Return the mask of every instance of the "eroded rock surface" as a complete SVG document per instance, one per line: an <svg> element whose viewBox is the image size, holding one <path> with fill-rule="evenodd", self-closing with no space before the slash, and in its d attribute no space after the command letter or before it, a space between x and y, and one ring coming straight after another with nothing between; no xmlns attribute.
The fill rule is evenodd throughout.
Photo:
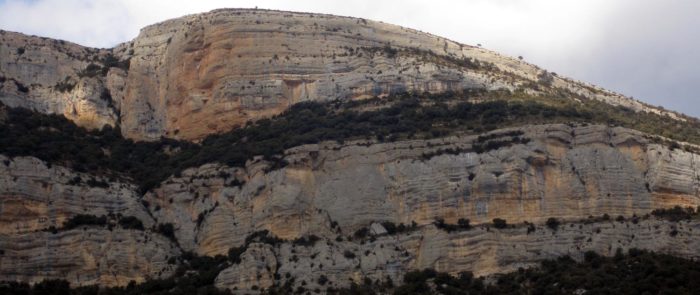
<svg viewBox="0 0 700 295"><path fill-rule="evenodd" d="M75 172L63 167L49 165L33 157L20 157L10 158L0 155L0 281L23 281L33 283L48 279L66 279L74 286L92 285L123 286L131 281L142 282L148 279L165 278L172 275L177 265L167 262L172 257L180 257L181 251L174 243L149 229L154 225L154 220L140 201L134 185ZM144 230L122 229L119 225L101 226L86 225L71 229L64 229L64 223L79 214L98 216L119 216L136 218L143 223Z"/></svg>
<svg viewBox="0 0 700 295"><path fill-rule="evenodd" d="M679 149L671 150L663 145L652 143L643 134L632 130L595 125L573 127L561 124L524 127L522 136L532 141L482 153L468 152L477 136L454 137L425 141L412 141L367 145L362 142L353 142L342 145L331 143L298 147L287 152L288 167L265 173L265 162L252 162L245 168L227 168L212 164L185 171L181 177L173 177L144 197L150 204L161 209L152 213L158 220L175 224L178 240L185 249L208 255L223 254L233 245L240 245L248 234L264 229L283 239L294 239L309 233L334 236L333 222L346 234L378 222L431 224L437 217L455 225L460 217L476 223L490 222L494 218L502 218L515 223L530 222L543 223L547 218L580 219L588 216L645 214L656 208L699 205L698 156ZM439 153L447 149L463 149L459 154ZM518 129L495 131L503 134Z"/></svg>
<svg viewBox="0 0 700 295"><path fill-rule="evenodd" d="M59 41L8 32L0 34L0 100L9 105L29 107L42 112L61 114L83 126L95 128L119 123L125 136L140 140L156 140L165 137L197 141L210 134L224 132L243 125L248 121L272 116L301 101L352 100L412 91L436 93L469 89L526 89L530 92L539 92L531 85L549 89L566 89L572 93L641 111L663 114L682 120L677 115L593 86L551 74L531 64L478 47L461 44L444 38L402 27L363 19L317 14L241 9L224 9L182 17L145 27L136 39L111 49L94 49ZM95 75L84 75L90 63L99 64L108 54L128 64L128 68L116 66Z"/></svg>

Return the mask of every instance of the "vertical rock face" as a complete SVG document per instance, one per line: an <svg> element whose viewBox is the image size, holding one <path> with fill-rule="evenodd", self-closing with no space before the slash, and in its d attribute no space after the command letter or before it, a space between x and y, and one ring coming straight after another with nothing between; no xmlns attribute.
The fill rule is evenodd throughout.
<svg viewBox="0 0 700 295"><path fill-rule="evenodd" d="M278 114L294 103L310 100L359 99L401 92L431 92L460 91L466 88L498 89L503 88L513 89L538 80L542 70L532 65L479 48L461 44L436 36L397 26L362 19L315 14L252 10L218 10L208 13L178 18L144 28L136 39L127 46L135 50L128 78L122 129L129 137L141 139L156 139L162 136L192 140L244 125L247 121ZM580 94L637 109L653 110L632 100L552 75L553 86L569 89Z"/></svg>
<svg viewBox="0 0 700 295"><path fill-rule="evenodd" d="M8 158L0 155L0 200L3 204L0 208L0 233L15 234L44 230L52 226L60 228L64 222L71 217L79 214L106 215L111 213L126 216L134 216L143 222L145 227L153 226L153 220L139 201L133 185L119 182L111 182L102 178L74 172L62 167L49 167L43 162L35 158L27 157ZM100 186L88 185L92 182L101 182Z"/></svg>
<svg viewBox="0 0 700 295"><path fill-rule="evenodd" d="M82 126L89 128L101 128L105 125L115 126L118 122L118 106L113 102L109 89L105 86L106 81L118 80L119 76L125 76L125 71L116 69L112 70L103 77L101 73L97 75L83 76L84 70L92 63L108 54L107 50L89 48L62 41L28 36L12 32L0 31L0 101L9 106L29 108L43 113L60 114ZM124 87L121 85L113 87L116 89Z"/></svg>
<svg viewBox="0 0 700 295"><path fill-rule="evenodd" d="M15 281L37 282L47 279L66 279L75 286L99 284L106 286L125 285L132 281L141 282L149 278L169 277L177 266L167 263L168 259L180 255L180 250L169 240L147 229L155 222L140 201L133 185L109 180L72 171L62 167L51 167L36 158L26 157L8 158L0 154L0 281ZM131 216L142 222L146 230L122 229L117 224L108 227L84 225L71 230L63 228L64 223L79 214L99 216Z"/></svg>
<svg viewBox="0 0 700 295"><path fill-rule="evenodd" d="M82 126L96 128L119 123L125 136L139 140L155 140L164 137L198 141L210 134L224 132L243 125L248 121L272 116L301 101L351 100L407 92L457 92L467 89L527 89L532 92L565 89L575 94L640 111L662 113L678 119L676 115L599 88L550 74L536 66L480 48L466 45L415 30L363 19L327 15L258 10L226 9L169 20L143 29L137 38L112 49L92 49L60 41L0 31L0 101L12 106L28 107L41 112L62 114ZM108 61L120 62L121 66Z"/></svg>
<svg viewBox="0 0 700 295"><path fill-rule="evenodd" d="M264 162L252 163L244 169L209 165L186 171L180 178L172 178L144 197L152 205L161 208L153 213L158 220L175 224L177 238L184 249L207 255L225 254L232 245L241 245L248 234L264 229L283 239L294 239L309 234L336 236L335 224L347 234L377 222L432 224L438 217L455 225L460 218L470 219L474 223L487 223L498 217L519 225L525 221L542 223L550 217L574 220L606 214L628 216L645 214L656 208L699 205L698 156L678 149L674 150L649 142L642 133L622 128L613 128L597 125L572 127L565 125L544 125L522 128L524 134L531 142L482 153L438 154L428 159L424 156L448 148L469 149L476 137L456 137L430 141L412 141L364 146L359 142L345 145L305 146L289 150L286 158L291 164L283 169L266 172ZM231 184L246 182L238 187Z"/></svg>
<svg viewBox="0 0 700 295"><path fill-rule="evenodd" d="M238 168L211 163L177 173L143 195L123 176L88 175L30 157L0 157L0 280L36 282L46 279L65 279L76 285L116 286L174 275L176 268L190 263L185 252L213 256L234 253L213 282L216 287L244 295L284 284L322 291L369 279L398 282L408 270L430 268L453 273L468 270L480 275L510 271L563 255L578 257L587 249L610 255L617 249L642 248L690 258L700 258L699 222L668 222L646 216L653 208L700 206L700 155L691 152L699 147L686 144L685 149L664 146L661 139L625 128L571 123L525 126L493 131L485 137L500 140L493 148L476 135L381 143L361 141L298 146L284 151L285 165L274 165L259 157ZM195 140L283 112L291 105L302 101L353 100L410 91L435 93L468 89L524 89L528 92L581 96L638 111L660 113L679 120L683 118L607 91L553 75L525 62L406 28L360 19L326 15L254 10L216 10L208 13L188 16L145 27L137 38L112 49L92 49L64 42L0 31L0 101L7 105L30 108L43 113L61 114L87 128L119 125L124 135L136 140L154 140L163 137ZM541 226L551 216L564 222L557 230ZM504 218L510 226L500 229L490 228L493 218ZM626 221L612 221L603 215L635 217ZM461 222L461 227L448 232L440 227ZM168 230L173 225L174 237L164 237ZM472 222L471 230L464 227L465 218ZM102 223L89 221L103 216Z"/></svg>
<svg viewBox="0 0 700 295"><path fill-rule="evenodd" d="M46 279L61 279L69 281L73 286L100 285L105 286L124 286L131 281L142 282L147 279L166 278L174 273L176 265L168 264L168 258L180 255L178 250L167 238L142 231L134 230L94 228L89 226L55 233L43 231L20 234L0 234L0 248L5 252L0 258L0 278L4 281L20 281L36 283Z"/></svg>

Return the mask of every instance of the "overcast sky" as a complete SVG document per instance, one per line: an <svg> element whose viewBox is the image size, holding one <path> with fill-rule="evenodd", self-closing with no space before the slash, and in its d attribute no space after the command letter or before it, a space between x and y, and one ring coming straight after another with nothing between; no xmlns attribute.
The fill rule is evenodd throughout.
<svg viewBox="0 0 700 295"><path fill-rule="evenodd" d="M342 0L296 0L292 1L202 0L177 1L169 0L0 0L0 29L63 39L88 46L109 47L136 37L141 27L170 18L227 7L260 8L325 13L366 18L406 26L446 37L459 42L474 45L478 43L484 47L513 56L523 56L528 61L560 74L599 85L653 104L700 117L700 1L692 0L422 0Z"/></svg>

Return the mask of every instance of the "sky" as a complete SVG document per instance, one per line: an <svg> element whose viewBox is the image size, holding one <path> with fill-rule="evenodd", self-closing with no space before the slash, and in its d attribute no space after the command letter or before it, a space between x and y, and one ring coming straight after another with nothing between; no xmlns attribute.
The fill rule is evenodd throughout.
<svg viewBox="0 0 700 295"><path fill-rule="evenodd" d="M228 0L194 0L184 1L162 0L0 0L0 29L66 40L92 47L109 47L136 37L140 28L153 23L188 14L203 12L218 8L257 8L325 13L365 18L404 26L446 37L458 42L473 45L480 44L485 48L513 56L523 56L527 61L559 74L598 85L652 104L700 117L700 44L700 1L692 0L406 0L272 0L268 1Z"/></svg>

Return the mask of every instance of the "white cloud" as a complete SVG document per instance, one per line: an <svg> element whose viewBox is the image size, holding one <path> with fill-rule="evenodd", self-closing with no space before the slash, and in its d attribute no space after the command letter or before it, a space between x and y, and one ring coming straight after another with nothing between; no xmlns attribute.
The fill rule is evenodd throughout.
<svg viewBox="0 0 700 295"><path fill-rule="evenodd" d="M462 43L473 44L481 43L485 47L514 56L523 55L527 60L559 73L595 83L658 104L662 104L700 116L700 104L695 103L695 85L700 79L700 57L696 56L700 49L700 19L693 15L700 11L700 3L692 0L585 0L482 0L460 1L436 0L356 0L350 1L304 0L289 1L209 0L191 1L145 0L34 0L30 1L0 0L0 28L72 41L86 46L109 47L135 37L141 27L171 18L227 7L259 8L314 12L361 17L406 26L446 37Z"/></svg>

